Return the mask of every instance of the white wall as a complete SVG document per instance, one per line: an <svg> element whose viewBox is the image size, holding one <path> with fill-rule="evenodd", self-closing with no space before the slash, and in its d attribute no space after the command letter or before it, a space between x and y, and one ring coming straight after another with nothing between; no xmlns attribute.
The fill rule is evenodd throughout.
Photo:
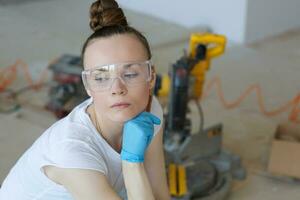
<svg viewBox="0 0 300 200"><path fill-rule="evenodd" d="M190 28L201 26L209 27L214 32L221 34L225 34L229 40L239 43L244 42L245 28L245 20L247 0L184 0L186 1L178 0L171 0L173 1L165 0L117 0L122 7L158 17L165 20Z"/></svg>
<svg viewBox="0 0 300 200"><path fill-rule="evenodd" d="M267 36L271 36L295 28L300 27L300 0L248 0L248 11L245 35L245 42L247 43L255 41L262 39Z"/></svg>
<svg viewBox="0 0 300 200"><path fill-rule="evenodd" d="M193 28L199 26L209 27L214 32L221 34L225 34L229 40L238 43L248 43L292 29L300 27L300 0L208 0L174 0L170 1L166 0L118 0L118 1L122 7L154 16L158 17L167 21L173 22L188 28Z"/></svg>

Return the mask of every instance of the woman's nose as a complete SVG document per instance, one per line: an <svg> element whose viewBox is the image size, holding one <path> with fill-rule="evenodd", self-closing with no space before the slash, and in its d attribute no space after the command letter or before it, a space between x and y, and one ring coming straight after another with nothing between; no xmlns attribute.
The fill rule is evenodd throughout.
<svg viewBox="0 0 300 200"><path fill-rule="evenodd" d="M114 94L126 94L127 92L127 88L124 81L119 77L118 77L114 79L111 86L111 93Z"/></svg>

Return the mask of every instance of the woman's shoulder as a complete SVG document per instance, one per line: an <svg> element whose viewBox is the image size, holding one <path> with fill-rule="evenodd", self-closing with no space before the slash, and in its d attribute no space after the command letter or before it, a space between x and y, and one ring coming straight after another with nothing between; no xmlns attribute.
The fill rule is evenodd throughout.
<svg viewBox="0 0 300 200"><path fill-rule="evenodd" d="M153 114L155 114L159 115L160 119L163 115L163 112L162 107L159 101L156 96L153 96L151 106L151 111L149 111Z"/></svg>
<svg viewBox="0 0 300 200"><path fill-rule="evenodd" d="M159 125L154 125L154 135L156 135L163 126L164 121L163 110L161 105L158 99L156 98L158 97L153 96L151 105L151 109L150 112L159 118L160 118L161 122L161 124Z"/></svg>
<svg viewBox="0 0 300 200"><path fill-rule="evenodd" d="M87 114L85 112L86 107L90 104L90 99L88 99L83 102L77 106L65 117L57 121L48 128L45 132L46 135L52 136L58 139L59 140L71 138L75 139L76 138L80 139L88 136L86 135L91 132L91 129Z"/></svg>
<svg viewBox="0 0 300 200"><path fill-rule="evenodd" d="M72 121L66 118L65 118L58 121L52 125L49 129L45 131L45 135L49 140L50 143L56 143L56 141L73 140L85 141L87 139L90 132L89 127L88 127L84 124L77 122Z"/></svg>

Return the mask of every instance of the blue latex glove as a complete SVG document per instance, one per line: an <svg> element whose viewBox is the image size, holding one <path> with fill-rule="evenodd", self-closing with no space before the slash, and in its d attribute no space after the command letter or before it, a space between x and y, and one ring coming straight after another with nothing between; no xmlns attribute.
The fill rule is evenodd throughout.
<svg viewBox="0 0 300 200"><path fill-rule="evenodd" d="M144 160L144 153L151 141L154 133L154 124L158 125L162 122L159 118L152 114L148 112L142 112L134 118L126 122L125 122L123 130L123 137L121 155L121 159L124 160L131 162L143 162Z"/></svg>

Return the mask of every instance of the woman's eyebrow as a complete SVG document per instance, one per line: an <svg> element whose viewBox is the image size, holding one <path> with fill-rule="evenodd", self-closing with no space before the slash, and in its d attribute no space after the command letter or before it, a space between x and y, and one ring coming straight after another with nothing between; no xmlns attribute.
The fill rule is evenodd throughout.
<svg viewBox="0 0 300 200"><path fill-rule="evenodd" d="M126 63L128 64L124 64L123 67L125 69L131 68L136 69L141 66L140 65L139 63Z"/></svg>
<svg viewBox="0 0 300 200"><path fill-rule="evenodd" d="M123 66L125 69L129 68L134 64L130 63L126 63L128 64L124 64Z"/></svg>
<svg viewBox="0 0 300 200"><path fill-rule="evenodd" d="M107 72L110 71L106 68L100 68L92 70L92 73L97 73L95 74L103 72Z"/></svg>
<svg viewBox="0 0 300 200"><path fill-rule="evenodd" d="M100 71L110 71L110 70L112 66L113 65L101 65L103 66L99 66L98 69Z"/></svg>

